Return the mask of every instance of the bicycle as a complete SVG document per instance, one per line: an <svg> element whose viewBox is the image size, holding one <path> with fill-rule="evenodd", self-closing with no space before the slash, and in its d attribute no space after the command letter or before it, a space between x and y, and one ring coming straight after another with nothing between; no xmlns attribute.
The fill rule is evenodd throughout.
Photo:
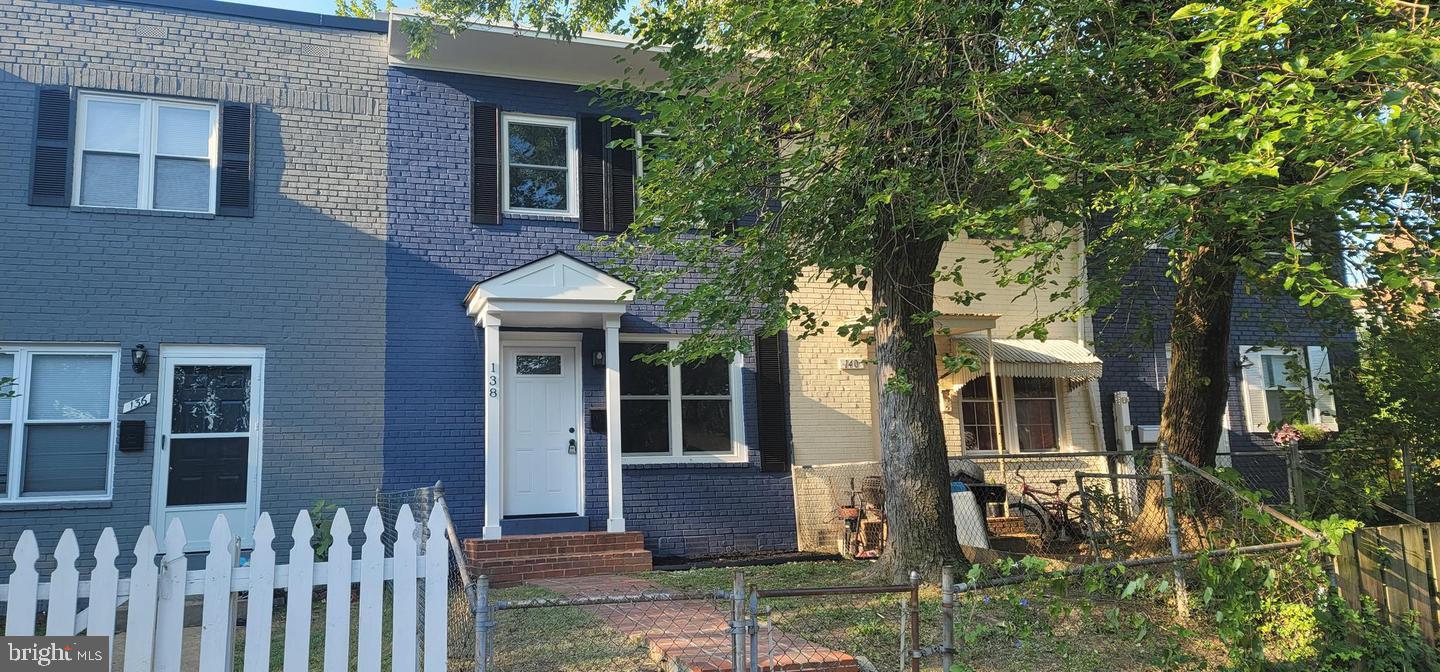
<svg viewBox="0 0 1440 672"><path fill-rule="evenodd" d="M1047 546L1057 541L1086 541L1090 537L1084 519L1082 495L1078 490L1062 498L1059 492L1069 479L1050 479L1050 483L1055 486L1052 491L1029 485L1023 474L1015 474L1020 487L1017 497L1020 501L1011 505L1012 514L1021 517L1028 533L1033 534L1040 540L1042 546Z"/></svg>

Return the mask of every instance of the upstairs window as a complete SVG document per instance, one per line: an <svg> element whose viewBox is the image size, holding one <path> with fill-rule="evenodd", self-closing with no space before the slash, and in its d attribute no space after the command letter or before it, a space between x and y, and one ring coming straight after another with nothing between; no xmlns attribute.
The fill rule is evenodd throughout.
<svg viewBox="0 0 1440 672"><path fill-rule="evenodd" d="M578 200L576 123L574 119L512 114L502 116L503 150L502 190L505 200L505 209L507 213L549 215L569 217L578 217Z"/></svg>
<svg viewBox="0 0 1440 672"><path fill-rule="evenodd" d="M74 203L80 206L214 213L219 114L216 105L140 97L85 93L79 96L76 145Z"/></svg>

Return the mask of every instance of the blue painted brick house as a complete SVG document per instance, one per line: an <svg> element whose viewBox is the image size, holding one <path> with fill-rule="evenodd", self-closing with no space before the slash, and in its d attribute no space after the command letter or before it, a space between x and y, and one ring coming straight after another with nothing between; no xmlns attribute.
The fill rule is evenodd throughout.
<svg viewBox="0 0 1440 672"><path fill-rule="evenodd" d="M1331 351L1342 362L1355 338L1352 330L1315 318L1290 300L1254 295L1238 282L1231 315L1229 392L1224 434L1217 450L1217 464L1241 469L1249 482L1284 497L1287 488L1283 461L1260 453L1275 447L1270 438L1273 425L1283 420L1312 423L1334 430L1340 415L1329 387L1332 376ZM1099 388L1106 403L1127 406L1131 429L1117 432L1116 412L1103 413L1106 443L1123 449L1154 442L1159 422L1169 364L1168 347L1175 294L1174 282L1165 275L1169 259L1164 251L1153 249L1125 279L1127 289L1120 301L1099 311L1093 319L1098 354L1106 361ZM1282 396L1301 389L1315 396L1315 404L1308 411L1291 418L1280 409Z"/></svg>
<svg viewBox="0 0 1440 672"><path fill-rule="evenodd" d="M392 32L392 63L388 78L388 191L386 417L387 488L414 487L444 475L449 496L461 534L495 538L507 534L550 531L642 530L648 548L662 556L703 556L791 549L795 542L792 493L787 464L762 469L759 405L783 405L783 399L759 397L754 356L719 359L694 366L655 367L632 361L635 354L679 342L690 326L660 322L658 306L630 300L625 284L601 270L605 260L585 248L598 236L619 231L633 215L634 158L604 147L620 131L600 124L593 96L575 85L620 74L606 70L623 45L592 38L573 43L475 28L413 64L405 58L403 37ZM525 408L563 406L545 418L529 417ZM524 447L533 440L548 446L538 454ZM783 434L765 441L785 450ZM541 472L553 477L525 490Z"/></svg>

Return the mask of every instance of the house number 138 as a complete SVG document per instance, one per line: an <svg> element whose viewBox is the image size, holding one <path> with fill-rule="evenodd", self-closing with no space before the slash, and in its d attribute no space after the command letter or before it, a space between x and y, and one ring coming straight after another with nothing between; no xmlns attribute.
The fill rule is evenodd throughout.
<svg viewBox="0 0 1440 672"><path fill-rule="evenodd" d="M491 367L491 372L488 378L488 396L492 398L498 398L498 385L497 364L492 362Z"/></svg>

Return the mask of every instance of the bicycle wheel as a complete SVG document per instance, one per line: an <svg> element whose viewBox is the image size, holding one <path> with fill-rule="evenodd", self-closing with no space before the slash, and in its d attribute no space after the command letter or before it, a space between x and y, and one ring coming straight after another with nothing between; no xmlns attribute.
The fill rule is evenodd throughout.
<svg viewBox="0 0 1440 672"><path fill-rule="evenodd" d="M1066 533L1073 541L1084 541L1088 540L1093 523L1097 517L1095 511L1087 512L1084 507L1084 499L1080 491L1075 491L1065 498L1066 508Z"/></svg>
<svg viewBox="0 0 1440 672"><path fill-rule="evenodd" d="M1020 517L1024 522L1024 526L1027 534L1035 535L1042 546L1047 545L1052 539L1053 533L1048 514L1047 514L1031 504L1020 502L1011 505L1011 515Z"/></svg>

